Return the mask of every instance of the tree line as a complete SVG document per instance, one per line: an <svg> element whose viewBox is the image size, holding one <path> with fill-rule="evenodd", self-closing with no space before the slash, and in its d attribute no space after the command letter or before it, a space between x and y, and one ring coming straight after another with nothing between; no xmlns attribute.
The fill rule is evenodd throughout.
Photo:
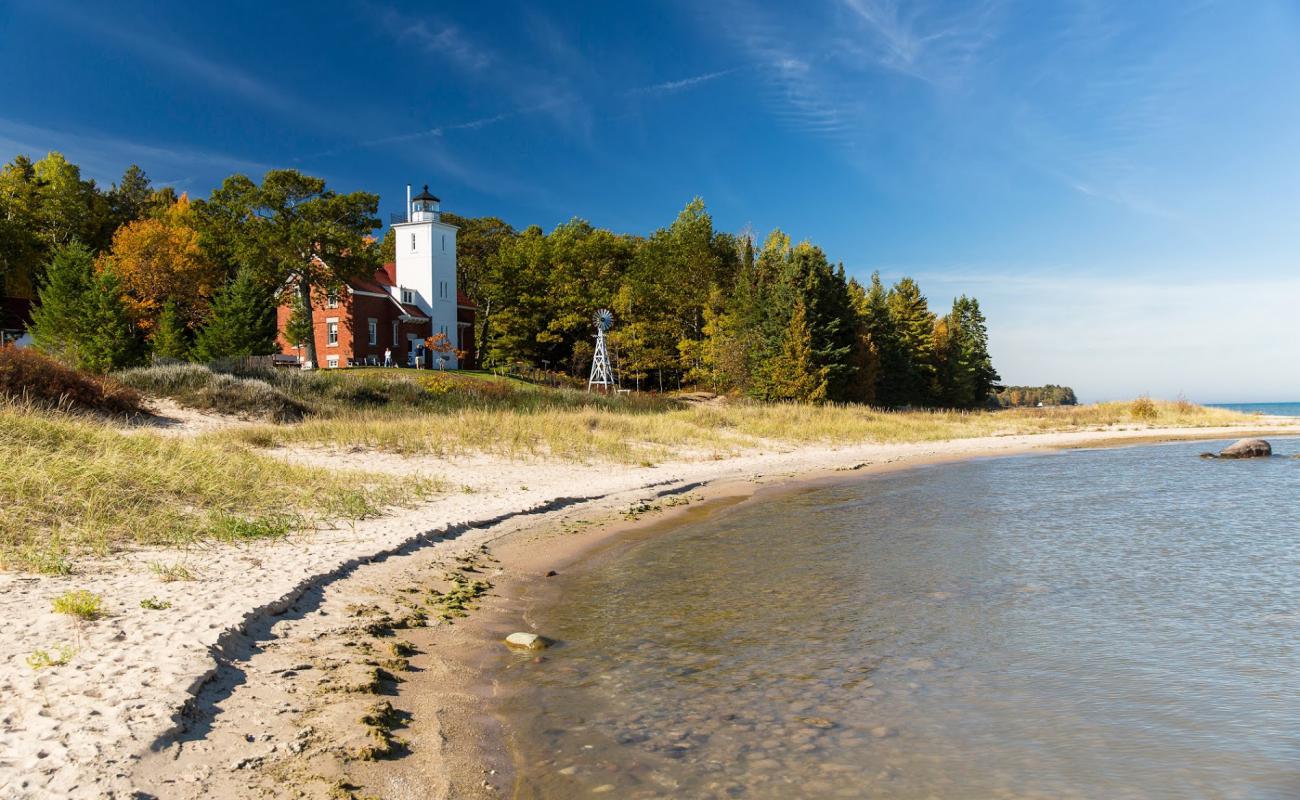
<svg viewBox="0 0 1300 800"><path fill-rule="evenodd" d="M990 359L985 319L975 298L961 296L940 315L910 277L886 286L877 274L863 285L816 246L775 230L760 243L753 235L717 232L703 202L696 198L667 226L647 236L615 233L576 218L548 232L535 225L519 231L496 217L465 218L444 211L443 220L458 226L458 286L477 305L480 356L487 365L520 362L584 377L593 353L592 312L609 306L617 318L609 339L623 383L656 390L692 386L766 400L967 408L989 405L998 377ZM31 332L39 346L85 368L104 371L140 363L150 355L198 361L276 351L275 307L285 301L293 308L288 336L301 338L314 362L313 302L393 258L393 230L376 242L378 196L368 192L335 193L323 181L291 170L272 170L258 183L243 175L231 176L207 198L193 199L154 187L135 165L115 184L103 190L58 153L36 162L19 156L0 170L0 292L38 300Z"/></svg>
<svg viewBox="0 0 1300 800"><path fill-rule="evenodd" d="M35 300L30 330L37 346L76 366L100 372L142 364L148 356L205 361L276 352L277 344L276 308L285 301L294 309L290 333L301 336L314 362L313 309L327 293L340 291L347 278L374 272L380 252L371 232L377 227L378 196L362 192L340 194L327 189L324 181L290 170L269 171L260 184L242 175L231 176L208 197L192 201L168 188L154 188L144 171L134 164L107 190L81 177L79 168L54 152L37 162L21 155L0 169L0 295Z"/></svg>
<svg viewBox="0 0 1300 800"><path fill-rule="evenodd" d="M997 404L1001 407L1027 407L1077 405L1078 401L1073 388L1049 384L1042 386L1007 386L999 388L996 395Z"/></svg>
<svg viewBox="0 0 1300 800"><path fill-rule="evenodd" d="M547 233L535 225L518 232L497 217L464 218L444 212L443 219L458 225L458 283L478 307L478 339L485 364L519 362L585 376L593 353L592 311L608 306L617 318L609 338L622 383L657 389L693 386L766 400L857 402L876 405L972 408L988 405L998 378L989 354L986 321L975 298L959 296L946 314L935 313L916 282L906 277L887 287L876 273L865 285L847 276L842 264L832 265L822 248L775 230L760 244L752 235L717 232L702 200L695 199L667 226L645 237L615 233L576 218Z"/></svg>

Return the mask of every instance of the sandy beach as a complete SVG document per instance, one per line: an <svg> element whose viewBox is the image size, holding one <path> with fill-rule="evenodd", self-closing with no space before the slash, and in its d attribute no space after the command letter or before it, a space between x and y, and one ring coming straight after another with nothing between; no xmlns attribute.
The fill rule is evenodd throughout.
<svg viewBox="0 0 1300 800"><path fill-rule="evenodd" d="M675 461L640 467L470 457L447 460L313 449L274 451L280 458L330 469L348 468L441 479L454 489L425 504L374 520L244 546L209 544L178 550L152 549L78 561L71 576L0 575L0 794L6 797L509 797L511 769L503 730L480 710L483 683L474 658L512 628L526 631L527 613L518 600L537 582L623 532L799 479L863 474L961 459L1002 456L1049 449L1175 440L1300 435L1300 421L1281 418L1245 428L1155 428L1143 426L907 444L767 449L720 460ZM51 612L51 599L73 588L104 595L105 616L82 622ZM66 665L33 670L27 658L37 650L68 653ZM455 591L467 595L468 617L445 598ZM181 420L172 432L209 422ZM152 598L165 608L142 608L141 601Z"/></svg>

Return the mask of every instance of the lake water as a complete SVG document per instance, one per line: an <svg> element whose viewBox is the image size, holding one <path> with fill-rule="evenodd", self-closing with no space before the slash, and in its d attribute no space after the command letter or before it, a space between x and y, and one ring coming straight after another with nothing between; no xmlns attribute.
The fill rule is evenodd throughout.
<svg viewBox="0 0 1300 800"><path fill-rule="evenodd" d="M558 580L564 602L533 613L542 632L561 641L538 662L505 654L497 665L503 715L522 768L516 797L719 798L1300 798L1300 480L1300 440L1274 440L1275 458L1246 461L1202 461L1197 454L1223 445L1208 442L1018 457L926 468L758 498L616 549Z"/></svg>
<svg viewBox="0 0 1300 800"><path fill-rule="evenodd" d="M1212 407L1221 408L1238 411L1249 414L1259 414L1269 416L1300 416L1300 402L1284 402L1282 403L1242 403L1208 404Z"/></svg>

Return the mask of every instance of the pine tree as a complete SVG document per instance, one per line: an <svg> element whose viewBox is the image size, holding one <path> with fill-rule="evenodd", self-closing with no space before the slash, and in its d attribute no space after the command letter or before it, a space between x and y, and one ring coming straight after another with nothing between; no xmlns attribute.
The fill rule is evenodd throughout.
<svg viewBox="0 0 1300 800"><path fill-rule="evenodd" d="M881 375L881 359L880 350L872 333L870 304L866 290L855 280L850 280L846 286L853 314L853 345L848 359L854 370L846 389L848 401L870 405L878 404L877 388Z"/></svg>
<svg viewBox="0 0 1300 800"><path fill-rule="evenodd" d="M987 404L995 385L1000 378L993 366L988 350L988 340L985 319L976 300L964 295L954 300L952 311L935 325L935 347L938 358L938 382L942 403L959 408L975 408Z"/></svg>
<svg viewBox="0 0 1300 800"><path fill-rule="evenodd" d="M194 353L198 360L208 362L220 359L270 354L276 352L276 306L270 293L258 283L250 270L240 270L232 281L217 294L213 301L210 322L199 331L195 344Z"/></svg>
<svg viewBox="0 0 1300 800"><path fill-rule="evenodd" d="M189 332L184 323L175 301L168 301L164 305L155 327L151 341L154 356L159 358L181 360L188 360L191 346Z"/></svg>
<svg viewBox="0 0 1300 800"><path fill-rule="evenodd" d="M78 241L56 247L45 271L45 280L39 291L39 301L32 314L31 334L37 347L45 352L70 364L76 364L79 350L87 330L87 298L95 281L92 252Z"/></svg>
<svg viewBox="0 0 1300 800"><path fill-rule="evenodd" d="M799 300L796 304L781 344L779 363L774 365L770 399L803 402L824 402L827 398L827 367L816 365L811 332L808 324L806 308L803 302Z"/></svg>
<svg viewBox="0 0 1300 800"><path fill-rule="evenodd" d="M78 348L77 363L80 368L101 373L138 365L142 362L144 351L143 344L132 323L121 297L120 284L113 270L103 270L95 278L85 298L84 307L84 328Z"/></svg>
<svg viewBox="0 0 1300 800"><path fill-rule="evenodd" d="M935 316L928 308L927 300L912 278L903 278L895 284L886 297L890 323L898 348L897 373L891 376L891 380L896 381L897 395L892 399L893 404L921 406L935 405L934 386L935 369L933 347Z"/></svg>

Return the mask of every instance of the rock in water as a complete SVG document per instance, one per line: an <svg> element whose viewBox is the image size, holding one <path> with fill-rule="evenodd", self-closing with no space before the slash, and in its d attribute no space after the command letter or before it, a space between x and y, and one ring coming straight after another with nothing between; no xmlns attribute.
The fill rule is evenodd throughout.
<svg viewBox="0 0 1300 800"><path fill-rule="evenodd" d="M544 638L534 633L520 632L515 632L506 637L505 642L507 646L517 649L536 650L544 649L547 645Z"/></svg>
<svg viewBox="0 0 1300 800"><path fill-rule="evenodd" d="M1233 459L1263 457L1267 457L1272 455L1271 445L1266 441L1261 439L1243 439L1223 449L1219 454L1219 458Z"/></svg>

